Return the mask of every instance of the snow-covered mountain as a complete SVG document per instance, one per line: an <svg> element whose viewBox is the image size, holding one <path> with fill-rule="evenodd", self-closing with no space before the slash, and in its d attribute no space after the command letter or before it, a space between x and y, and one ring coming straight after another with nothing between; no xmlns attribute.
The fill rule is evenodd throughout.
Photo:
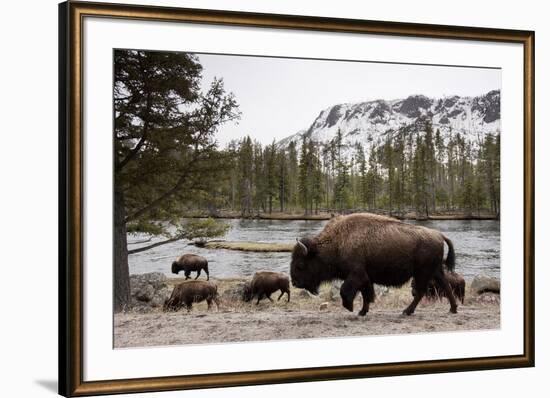
<svg viewBox="0 0 550 398"><path fill-rule="evenodd" d="M407 131L421 131L425 125L426 120L431 120L434 132L439 129L445 142L449 139L450 135L458 133L471 142L475 147L487 133L500 133L500 90L493 90L484 95L477 97L465 97L453 96L442 98L431 98L421 95L413 95L404 99L394 100L378 100L349 104L338 104L323 110L309 127L279 141L278 145L286 147L292 140L300 147L303 135L319 143L326 143L335 137L339 128L342 132L344 144L352 153L356 143L361 143L367 151L385 141L388 134L396 133L400 129L408 126L413 128Z"/></svg>

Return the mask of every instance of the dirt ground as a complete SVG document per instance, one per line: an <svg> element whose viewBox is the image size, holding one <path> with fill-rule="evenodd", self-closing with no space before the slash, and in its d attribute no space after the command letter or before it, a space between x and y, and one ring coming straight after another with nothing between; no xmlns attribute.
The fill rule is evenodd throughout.
<svg viewBox="0 0 550 398"><path fill-rule="evenodd" d="M465 303L458 308L458 314L450 314L447 299L440 301L422 300L413 316L405 316L400 313L412 301L410 286L380 292L366 317L357 317L357 311L362 307L360 294L356 300L353 314L342 307L336 290L328 285L321 288L320 296L312 296L301 290L292 288L290 303L286 302L286 295L279 301L272 303L265 298L258 306L255 302L245 303L230 293L241 281L240 279L212 280L217 285L222 299L219 309L208 310L205 303L196 303L190 313L183 309L175 313L165 313L160 309L153 309L149 312L127 312L114 315L114 338L115 348L252 341L268 340L396 334L492 329L500 329L500 301L498 295L487 293L480 296L467 292ZM277 299L279 293L275 293L272 298Z"/></svg>

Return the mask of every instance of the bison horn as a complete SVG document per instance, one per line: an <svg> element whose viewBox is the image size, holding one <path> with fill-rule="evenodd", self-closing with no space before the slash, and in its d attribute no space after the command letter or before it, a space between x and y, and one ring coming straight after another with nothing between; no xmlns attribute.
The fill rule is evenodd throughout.
<svg viewBox="0 0 550 398"><path fill-rule="evenodd" d="M296 237L297 244L302 250L305 257L308 253L308 249L307 246L303 243L297 238Z"/></svg>

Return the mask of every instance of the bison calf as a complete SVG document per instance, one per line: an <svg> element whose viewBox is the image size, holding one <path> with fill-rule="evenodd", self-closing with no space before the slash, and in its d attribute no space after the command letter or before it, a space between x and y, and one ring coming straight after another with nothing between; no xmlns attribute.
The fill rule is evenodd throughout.
<svg viewBox="0 0 550 398"><path fill-rule="evenodd" d="M243 295L244 301L248 302L257 296L257 300L256 304L259 304L260 300L266 297L272 302L271 294L278 290L282 291L277 300L279 300L286 292L287 296L287 302L290 302L290 292L289 285L290 287L289 277L281 273L263 271L265 272L256 272L250 284L245 287Z"/></svg>
<svg viewBox="0 0 550 398"><path fill-rule="evenodd" d="M464 304L465 292L465 281L463 277L459 274L455 272L445 271L445 276L450 286L452 292L455 297L460 300L461 303ZM439 298L446 297L446 293L444 287L432 279L429 283L426 292L426 297L431 298ZM415 286L415 282L413 279L412 284L412 293L414 297L416 290Z"/></svg>
<svg viewBox="0 0 550 398"><path fill-rule="evenodd" d="M181 271L184 271L186 281L190 276L191 272L197 272L196 280L200 275L202 270L204 270L207 276L207 281L209 280L208 261L203 257L198 255L192 254L185 254L180 256L177 260L173 262L171 267L172 273L177 274Z"/></svg>
<svg viewBox="0 0 550 398"><path fill-rule="evenodd" d="M193 303L197 303L206 300L208 305L208 310L212 307L212 302L214 302L219 310L219 297L216 285L212 283L203 281L191 281L181 283L175 286L171 295L170 298L165 301L163 309L165 311L176 311L185 306L189 312L190 311Z"/></svg>

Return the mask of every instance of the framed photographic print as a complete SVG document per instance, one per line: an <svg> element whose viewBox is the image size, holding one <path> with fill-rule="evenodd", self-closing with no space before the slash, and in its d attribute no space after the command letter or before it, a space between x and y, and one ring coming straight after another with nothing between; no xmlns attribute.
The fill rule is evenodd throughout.
<svg viewBox="0 0 550 398"><path fill-rule="evenodd" d="M95 3L66 2L59 5L60 90L59 389L64 396L123 393L534 366L534 31L525 31Z"/></svg>

